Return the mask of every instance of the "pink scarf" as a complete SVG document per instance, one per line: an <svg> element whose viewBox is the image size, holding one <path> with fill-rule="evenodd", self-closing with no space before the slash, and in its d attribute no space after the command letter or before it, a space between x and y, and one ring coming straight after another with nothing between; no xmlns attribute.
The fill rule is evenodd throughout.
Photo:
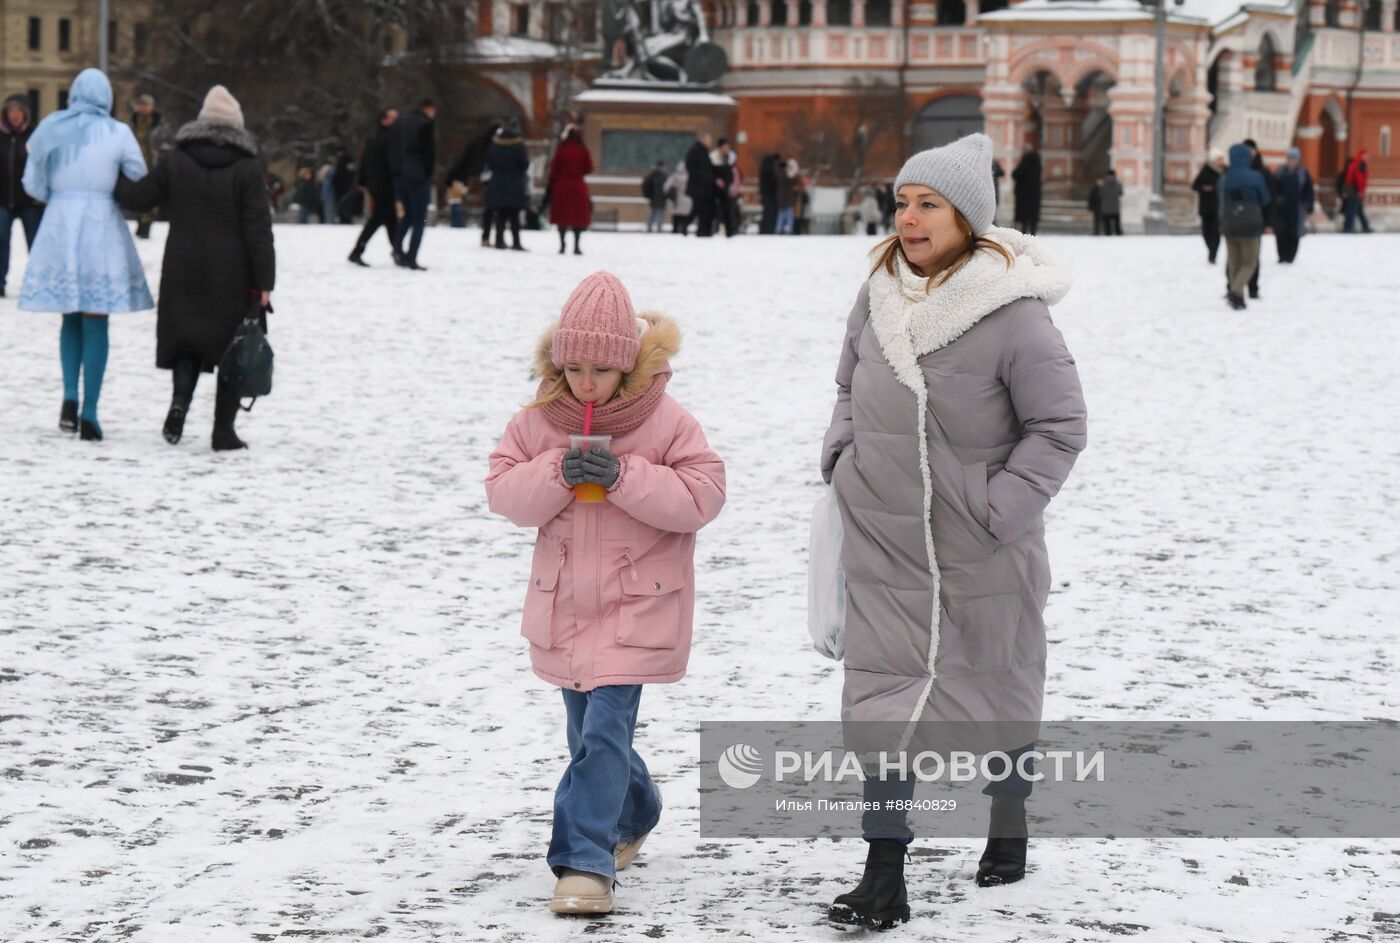
<svg viewBox="0 0 1400 943"><path fill-rule="evenodd" d="M590 434L619 435L635 430L653 413L660 402L671 374L670 370L663 370L655 375L647 388L640 393L631 397L615 396L609 403L594 408ZM584 407L567 388L564 395L540 408L548 421L567 434L583 434ZM540 386L538 395L542 395L554 381L547 379Z"/></svg>

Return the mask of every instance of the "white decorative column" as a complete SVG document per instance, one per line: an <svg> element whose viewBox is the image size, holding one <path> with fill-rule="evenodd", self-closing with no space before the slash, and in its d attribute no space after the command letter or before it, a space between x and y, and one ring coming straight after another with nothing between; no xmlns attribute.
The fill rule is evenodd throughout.
<svg viewBox="0 0 1400 943"><path fill-rule="evenodd" d="M853 27L864 27L866 23L866 0L852 0L852 9L851 11Z"/></svg>
<svg viewBox="0 0 1400 943"><path fill-rule="evenodd" d="M1391 33L1395 31L1395 16L1397 0L1382 0L1381 7L1381 30L1385 33Z"/></svg>
<svg viewBox="0 0 1400 943"><path fill-rule="evenodd" d="M979 12L980 12L980 0L965 0L965 16L964 25L968 27L976 26Z"/></svg>

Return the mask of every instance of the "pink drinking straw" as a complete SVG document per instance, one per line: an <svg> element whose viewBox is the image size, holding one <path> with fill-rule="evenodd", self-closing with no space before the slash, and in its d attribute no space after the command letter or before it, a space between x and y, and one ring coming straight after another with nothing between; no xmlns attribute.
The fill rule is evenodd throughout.
<svg viewBox="0 0 1400 943"><path fill-rule="evenodd" d="M591 425L594 407L594 402L587 402L585 406L583 424L583 435L588 436L591 432Z"/></svg>

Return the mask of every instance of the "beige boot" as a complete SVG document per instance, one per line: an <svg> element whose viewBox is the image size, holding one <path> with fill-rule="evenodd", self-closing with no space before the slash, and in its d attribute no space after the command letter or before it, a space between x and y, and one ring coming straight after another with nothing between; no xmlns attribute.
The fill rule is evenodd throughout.
<svg viewBox="0 0 1400 943"><path fill-rule="evenodd" d="M613 907L613 881L602 875L565 868L559 876L549 910L555 913L591 914L610 913Z"/></svg>
<svg viewBox="0 0 1400 943"><path fill-rule="evenodd" d="M632 841L619 844L615 849L615 868L620 871L630 866L649 834L645 833Z"/></svg>

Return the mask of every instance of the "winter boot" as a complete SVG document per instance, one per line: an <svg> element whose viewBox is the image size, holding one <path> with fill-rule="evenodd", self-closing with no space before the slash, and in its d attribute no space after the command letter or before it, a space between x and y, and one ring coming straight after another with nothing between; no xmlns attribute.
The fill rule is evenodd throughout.
<svg viewBox="0 0 1400 943"><path fill-rule="evenodd" d="M979 863L976 882L980 888L1015 883L1024 877L1028 839L1024 800L1020 798L992 798L988 842Z"/></svg>
<svg viewBox="0 0 1400 943"><path fill-rule="evenodd" d="M549 908L551 912L565 914L599 914L612 912L613 904L613 880L603 875L571 869L562 868Z"/></svg>
<svg viewBox="0 0 1400 943"><path fill-rule="evenodd" d="M1248 307L1242 295L1230 293L1226 296L1232 309L1237 310L1243 310Z"/></svg>
<svg viewBox="0 0 1400 943"><path fill-rule="evenodd" d="M80 439L86 441L103 441L103 434L100 425L94 420L82 419L80 422Z"/></svg>
<svg viewBox="0 0 1400 943"><path fill-rule="evenodd" d="M185 420L187 414L189 403L176 401L171 404L164 422L162 431L164 439L171 445L178 444L182 437Z"/></svg>
<svg viewBox="0 0 1400 943"><path fill-rule="evenodd" d="M230 385L220 378L217 384L215 408L215 422L212 435L212 446L215 451L223 451L243 449L248 445L237 436L234 426L239 408L239 401Z"/></svg>
<svg viewBox="0 0 1400 943"><path fill-rule="evenodd" d="M644 833L632 841L619 844L615 849L615 866L618 871L628 868L634 859L650 833Z"/></svg>
<svg viewBox="0 0 1400 943"><path fill-rule="evenodd" d="M827 915L833 923L874 927L881 930L893 927L896 922L908 922L910 916L903 870L907 846L900 842L889 840L875 840L869 842L864 874L854 891L837 896Z"/></svg>
<svg viewBox="0 0 1400 943"><path fill-rule="evenodd" d="M199 376L199 366L193 359L183 358L172 365L172 402L163 426L163 436L170 445L178 444L182 437L185 419L193 397Z"/></svg>
<svg viewBox="0 0 1400 943"><path fill-rule="evenodd" d="M69 433L77 432L79 427L78 404L77 400L64 400L61 407L61 413L59 427L62 431Z"/></svg>
<svg viewBox="0 0 1400 943"><path fill-rule="evenodd" d="M368 263L364 262L362 255L363 248L357 246L348 257L348 261L355 265L362 267L369 267Z"/></svg>

